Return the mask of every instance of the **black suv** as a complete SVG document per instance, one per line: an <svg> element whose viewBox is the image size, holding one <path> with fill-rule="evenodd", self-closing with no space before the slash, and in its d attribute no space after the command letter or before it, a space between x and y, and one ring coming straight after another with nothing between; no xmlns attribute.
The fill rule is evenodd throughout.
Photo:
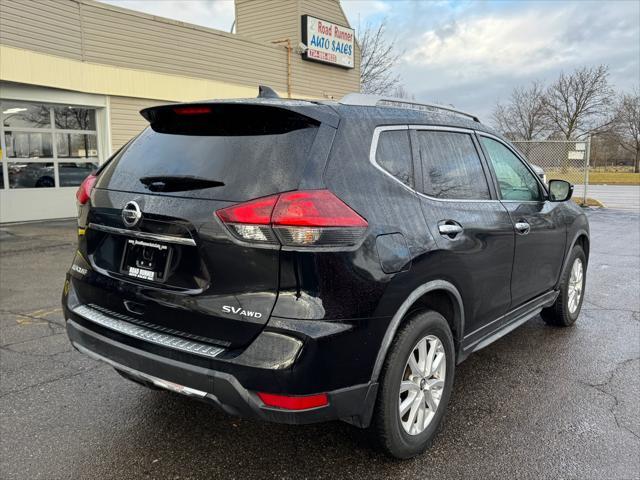
<svg viewBox="0 0 640 480"><path fill-rule="evenodd" d="M586 215L570 200L572 185L557 179L544 184L517 150L473 116L447 108L351 93L338 103L277 99L265 94L255 99L165 105L141 110L150 125L84 182L79 191L78 249L66 279L62 301L69 339L78 350L113 366L122 376L150 387L167 389L211 402L229 413L293 424L339 419L372 431L386 453L404 459L420 453L429 445L443 419L452 389L456 364L538 314L551 326L573 325L581 309L589 249L589 230Z"/></svg>

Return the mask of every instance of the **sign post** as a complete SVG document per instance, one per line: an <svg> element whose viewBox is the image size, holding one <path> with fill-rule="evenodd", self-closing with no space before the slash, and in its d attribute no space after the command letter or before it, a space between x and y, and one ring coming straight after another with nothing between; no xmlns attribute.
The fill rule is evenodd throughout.
<svg viewBox="0 0 640 480"><path fill-rule="evenodd" d="M591 134L589 134L585 149L586 151L584 166L584 176L583 199L583 204L586 204L587 198L587 191L589 180L590 157L591 143Z"/></svg>

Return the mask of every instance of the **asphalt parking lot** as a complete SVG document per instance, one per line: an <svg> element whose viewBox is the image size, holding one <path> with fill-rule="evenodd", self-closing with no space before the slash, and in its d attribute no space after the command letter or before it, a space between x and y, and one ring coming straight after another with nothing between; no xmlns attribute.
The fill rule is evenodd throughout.
<svg viewBox="0 0 640 480"><path fill-rule="evenodd" d="M589 185L587 189L587 197L595 199L599 201L606 207L612 209L640 212L640 185ZM584 185L575 185L574 198L582 198L584 190Z"/></svg>
<svg viewBox="0 0 640 480"><path fill-rule="evenodd" d="M640 479L640 214L604 209L590 212L592 243L585 302L580 319L572 329L550 328L538 317L467 360L457 370L453 396L445 424L432 449L419 458L404 462L389 461L372 451L364 433L340 422L298 427L261 423L227 416L204 404L166 392L152 391L124 380L110 368L72 350L66 337L59 302L63 279L74 250L74 223L67 221L0 227L0 477L6 479L119 478L357 478L590 478Z"/></svg>

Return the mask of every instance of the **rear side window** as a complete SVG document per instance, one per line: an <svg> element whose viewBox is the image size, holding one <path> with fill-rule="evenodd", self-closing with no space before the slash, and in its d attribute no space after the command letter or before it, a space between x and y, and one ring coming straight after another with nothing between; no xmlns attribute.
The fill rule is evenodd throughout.
<svg viewBox="0 0 640 480"><path fill-rule="evenodd" d="M423 183L423 193L436 198L445 199L490 199L490 194L486 178L482 167L480 158L470 135L465 133L438 131L417 131L418 147L422 167Z"/></svg>
<svg viewBox="0 0 640 480"><path fill-rule="evenodd" d="M306 120L289 116L285 118L270 114L266 109L256 110L244 120L230 115L222 119L215 116L199 118L195 116L171 123L160 123L145 130L116 156L103 173L96 187L124 191L234 201L242 201L298 188L319 126ZM172 187L162 191L153 189L149 179L163 180ZM186 182L190 188L178 188ZM188 182L192 177L201 183Z"/></svg>
<svg viewBox="0 0 640 480"><path fill-rule="evenodd" d="M406 185L412 188L414 187L414 178L411 149L408 130L389 130L380 132L376 152L376 161L378 165Z"/></svg>

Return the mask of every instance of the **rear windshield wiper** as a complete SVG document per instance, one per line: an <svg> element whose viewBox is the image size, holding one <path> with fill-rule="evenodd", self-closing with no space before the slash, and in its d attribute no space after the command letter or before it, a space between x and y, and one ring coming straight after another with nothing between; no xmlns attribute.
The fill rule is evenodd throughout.
<svg viewBox="0 0 640 480"><path fill-rule="evenodd" d="M140 178L140 182L144 184L148 189L154 192L172 192L194 190L210 188L224 186L225 184L220 181L193 176L179 176L167 175L165 176L149 176Z"/></svg>

